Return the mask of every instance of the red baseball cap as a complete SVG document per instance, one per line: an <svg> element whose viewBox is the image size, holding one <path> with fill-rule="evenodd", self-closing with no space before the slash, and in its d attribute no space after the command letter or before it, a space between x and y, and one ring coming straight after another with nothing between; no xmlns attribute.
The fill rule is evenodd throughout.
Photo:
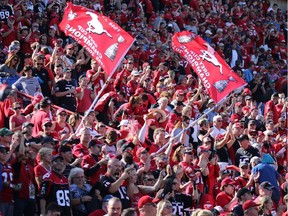
<svg viewBox="0 0 288 216"><path fill-rule="evenodd" d="M178 89L177 91L176 89L175 96L177 94L182 95L186 94L185 93L182 89Z"/></svg>
<svg viewBox="0 0 288 216"><path fill-rule="evenodd" d="M136 152L136 155L138 159L143 151L147 151L148 153L149 149L143 147L139 147Z"/></svg>
<svg viewBox="0 0 288 216"><path fill-rule="evenodd" d="M229 177L227 177L223 179L221 183L221 187L225 186L226 185L230 185L228 184L234 185L237 183Z"/></svg>
<svg viewBox="0 0 288 216"><path fill-rule="evenodd" d="M144 195L146 196L141 197L138 202L138 209L142 208L145 204L149 203L154 204L155 202L156 201L152 199L149 195Z"/></svg>
<svg viewBox="0 0 288 216"><path fill-rule="evenodd" d="M243 209L244 211L252 207L258 206L261 204L258 204L251 200L247 200L243 205Z"/></svg>
<svg viewBox="0 0 288 216"><path fill-rule="evenodd" d="M248 88L244 88L243 93L247 94L248 95L252 95L252 93L250 89Z"/></svg>
<svg viewBox="0 0 288 216"><path fill-rule="evenodd" d="M236 104L235 102L235 106L242 106L242 103L241 102L237 102Z"/></svg>

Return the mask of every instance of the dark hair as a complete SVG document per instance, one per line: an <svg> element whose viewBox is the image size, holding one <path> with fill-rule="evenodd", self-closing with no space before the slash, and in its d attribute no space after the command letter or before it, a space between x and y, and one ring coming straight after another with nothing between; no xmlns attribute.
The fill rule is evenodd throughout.
<svg viewBox="0 0 288 216"><path fill-rule="evenodd" d="M137 211L133 208L126 208L128 209L124 209L121 215L122 216L134 216L136 212L137 215Z"/></svg>
<svg viewBox="0 0 288 216"><path fill-rule="evenodd" d="M170 175L172 176L168 176L165 181L164 184L164 191L163 189L162 197L166 197L164 196L166 195L171 192L172 192L172 187L174 179L176 179L176 176L174 175Z"/></svg>
<svg viewBox="0 0 288 216"><path fill-rule="evenodd" d="M23 70L26 72L27 71L32 70L32 67L30 65L26 65Z"/></svg>

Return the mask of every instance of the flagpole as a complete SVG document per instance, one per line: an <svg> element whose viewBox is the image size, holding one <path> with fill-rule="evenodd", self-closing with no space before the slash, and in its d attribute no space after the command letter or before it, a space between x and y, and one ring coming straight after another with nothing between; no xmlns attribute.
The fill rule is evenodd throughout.
<svg viewBox="0 0 288 216"><path fill-rule="evenodd" d="M161 153L160 152L164 149L166 149L168 145L172 142L173 139L177 138L183 134L184 132L185 131L191 127L193 127L196 123L207 115L211 112L216 108L220 106L223 102L227 101L232 95L232 94L230 95L226 98L224 98L218 102L215 106L201 116L197 119L188 125L188 126L175 136L171 138L170 139L167 143L160 148L155 154Z"/></svg>
<svg viewBox="0 0 288 216"><path fill-rule="evenodd" d="M98 93L88 110L84 113L84 117L82 118L80 123L77 128L75 132L75 134L78 134L79 131L81 126L82 126L84 119L88 116L89 112L93 109L102 93L106 88L108 83L110 82L110 80L114 74L116 70L114 70L110 75L107 80L104 84L101 89Z"/></svg>

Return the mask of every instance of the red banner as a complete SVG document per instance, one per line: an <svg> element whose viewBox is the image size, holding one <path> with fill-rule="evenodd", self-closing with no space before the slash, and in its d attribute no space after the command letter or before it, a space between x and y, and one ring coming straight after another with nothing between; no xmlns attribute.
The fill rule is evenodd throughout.
<svg viewBox="0 0 288 216"><path fill-rule="evenodd" d="M134 41L132 37L114 22L108 18L94 11L81 6L76 6L67 1L67 6L64 13L63 19L59 26L62 31L68 36L70 36L80 44L88 51L92 58L96 60L101 67L109 74L114 72L125 55L130 48Z"/></svg>
<svg viewBox="0 0 288 216"><path fill-rule="evenodd" d="M227 96L231 92L236 89L246 85L246 82L238 76L220 56L210 45L199 36L187 31L176 32L172 38L172 44L173 50L181 55L185 59L189 62L191 66L201 80L204 86L208 92L211 98L217 103Z"/></svg>

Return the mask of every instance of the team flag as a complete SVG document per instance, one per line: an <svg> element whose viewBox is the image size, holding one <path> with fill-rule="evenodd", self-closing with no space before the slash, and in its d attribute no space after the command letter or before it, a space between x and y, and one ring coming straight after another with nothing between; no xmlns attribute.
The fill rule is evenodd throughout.
<svg viewBox="0 0 288 216"><path fill-rule="evenodd" d="M114 72L125 55L130 48L134 41L132 37L114 22L110 19L94 11L81 6L74 5L67 1L67 6L65 9L63 19L59 26L61 30L66 34L64 35L70 36L87 50L93 59L95 59L102 68L109 75Z"/></svg>
<svg viewBox="0 0 288 216"><path fill-rule="evenodd" d="M212 99L217 103L227 96L232 91L246 85L246 82L238 76L220 56L210 45L199 36L187 31L176 32L172 38L172 44L173 50L181 55L185 59L189 62L191 66L201 80L204 86Z"/></svg>

